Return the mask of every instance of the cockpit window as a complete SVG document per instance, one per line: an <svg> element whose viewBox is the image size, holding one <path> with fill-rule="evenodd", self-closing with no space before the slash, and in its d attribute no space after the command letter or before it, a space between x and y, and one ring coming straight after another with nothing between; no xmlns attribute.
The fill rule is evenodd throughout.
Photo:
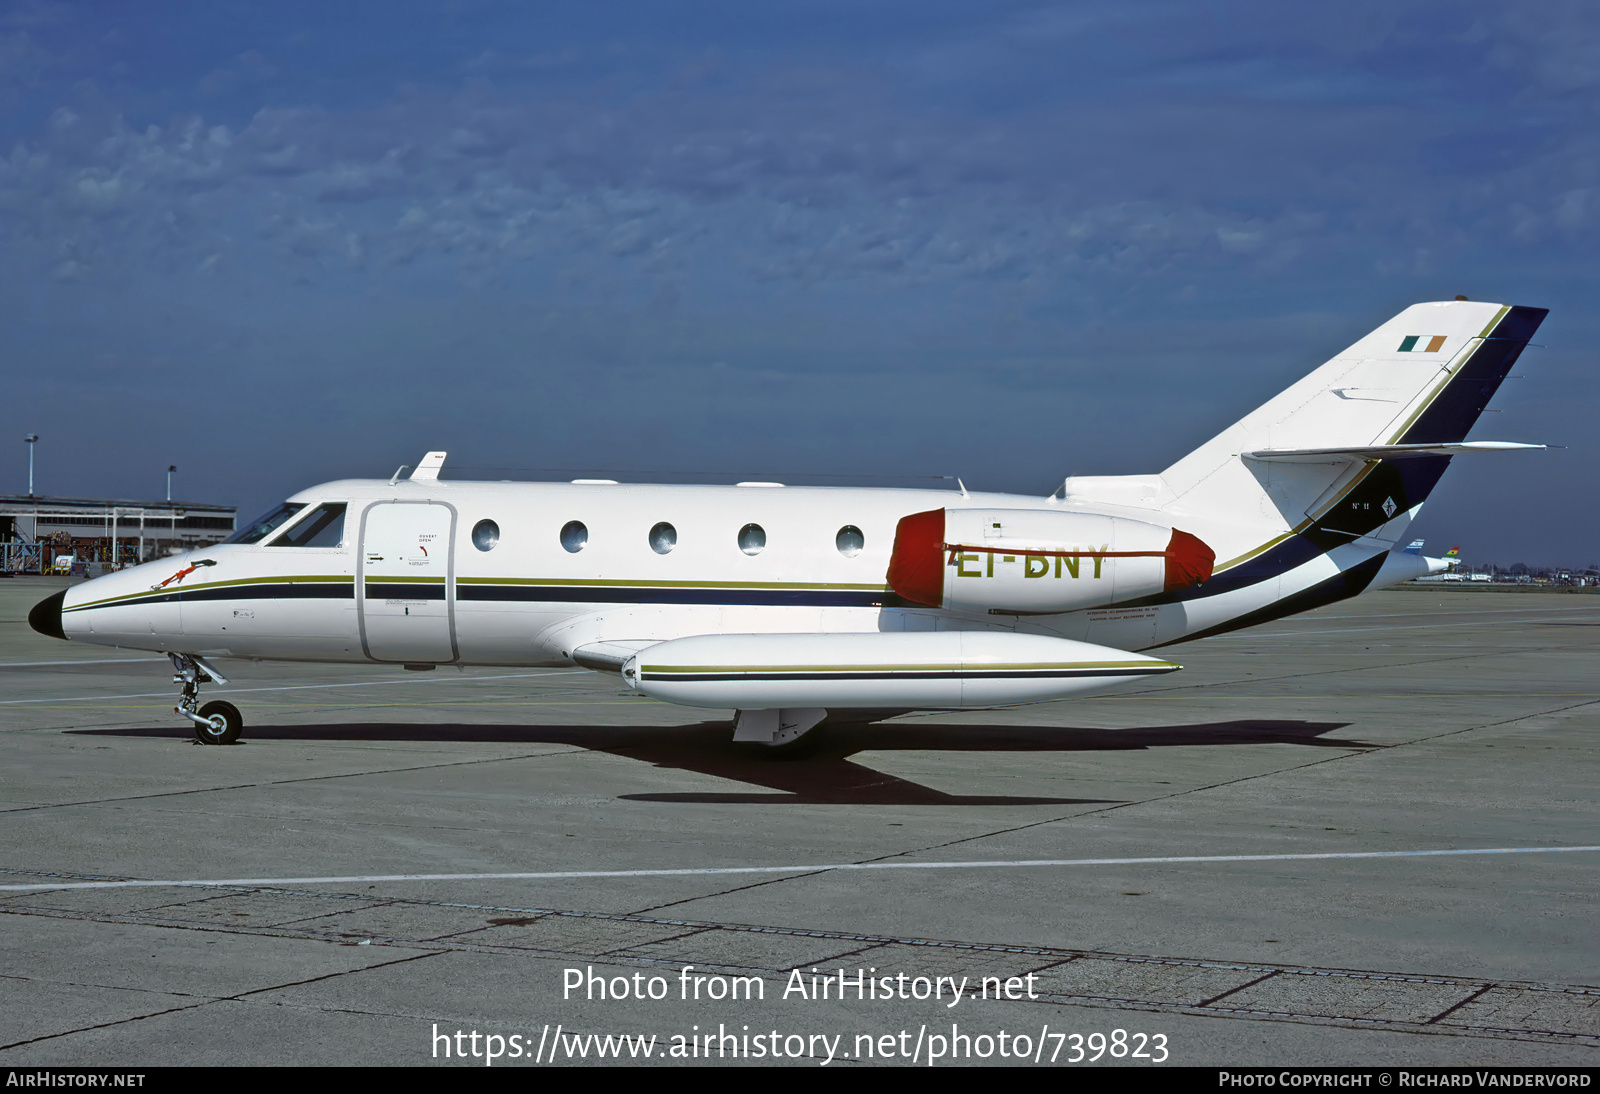
<svg viewBox="0 0 1600 1094"><path fill-rule="evenodd" d="M289 519L305 508L304 503L285 502L253 521L241 527L224 542L232 544L249 544L258 543L277 530Z"/></svg>
<svg viewBox="0 0 1600 1094"><path fill-rule="evenodd" d="M346 503L324 503L268 545L274 547L310 547L333 548L341 545L346 507Z"/></svg>

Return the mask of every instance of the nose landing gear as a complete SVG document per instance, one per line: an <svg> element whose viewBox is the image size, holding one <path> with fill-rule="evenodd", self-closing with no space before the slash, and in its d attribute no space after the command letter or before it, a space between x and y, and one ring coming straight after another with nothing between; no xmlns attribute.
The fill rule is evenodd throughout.
<svg viewBox="0 0 1600 1094"><path fill-rule="evenodd" d="M196 655L169 653L175 672L173 682L183 685L175 712L193 722L197 741L203 744L225 745L233 743L240 737L243 727L242 715L232 703L218 700L199 706L199 684L209 682L228 683L227 678L203 658Z"/></svg>

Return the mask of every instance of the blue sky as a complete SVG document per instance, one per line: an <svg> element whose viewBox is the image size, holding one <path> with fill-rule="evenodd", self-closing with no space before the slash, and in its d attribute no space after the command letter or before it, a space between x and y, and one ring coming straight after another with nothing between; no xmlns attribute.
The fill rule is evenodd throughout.
<svg viewBox="0 0 1600 1094"><path fill-rule="evenodd" d="M74 495L158 496L174 462L181 496L256 509L316 480L382 474L440 447L461 467L703 471L714 479L816 474L961 475L969 486L1047 493L1064 475L1156 471L1406 305L1456 295L1552 308L1541 336L1474 435L1570 445L1552 454L1457 461L1416 528L1434 547L1463 542L1468 559L1588 564L1595 559L1594 299L1600 284L1600 19L1583 3L1123 3L1109 4L763 3L461 4L17 3L0 7L0 372L0 490L25 490L24 432L38 431L39 490Z"/></svg>

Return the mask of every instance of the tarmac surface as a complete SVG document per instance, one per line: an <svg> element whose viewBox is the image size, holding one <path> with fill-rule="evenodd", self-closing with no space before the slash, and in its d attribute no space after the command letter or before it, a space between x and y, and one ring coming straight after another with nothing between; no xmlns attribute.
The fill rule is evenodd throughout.
<svg viewBox="0 0 1600 1094"><path fill-rule="evenodd" d="M1107 697L977 713L915 715L830 734L812 758L778 763L731 743L729 722L631 695L615 679L579 670L436 670L225 663L232 684L204 688L244 710L246 735L236 747L200 747L171 711L177 693L164 657L49 640L26 628L26 610L65 582L13 578L0 594L0 1065L647 1063L707 1060L851 1067L863 1063L1071 1063L1237 1065L1600 1064L1600 948L1597 944L1600 596L1396 590L1167 651L1186 671ZM879 997L858 998L857 969L867 972ZM83 885L134 880L207 884Z"/></svg>

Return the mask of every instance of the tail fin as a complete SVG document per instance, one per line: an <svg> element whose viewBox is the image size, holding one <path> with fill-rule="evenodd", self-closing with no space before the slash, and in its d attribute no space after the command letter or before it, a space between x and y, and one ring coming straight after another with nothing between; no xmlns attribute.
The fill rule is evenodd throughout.
<svg viewBox="0 0 1600 1094"><path fill-rule="evenodd" d="M1218 571L1253 555L1283 536L1321 524L1340 543L1365 535L1420 506L1449 463L1450 455L1463 440L1545 316L1546 309L1457 301L1419 304L1410 307L1161 473L1168 509L1194 515L1186 525L1218 548Z"/></svg>

